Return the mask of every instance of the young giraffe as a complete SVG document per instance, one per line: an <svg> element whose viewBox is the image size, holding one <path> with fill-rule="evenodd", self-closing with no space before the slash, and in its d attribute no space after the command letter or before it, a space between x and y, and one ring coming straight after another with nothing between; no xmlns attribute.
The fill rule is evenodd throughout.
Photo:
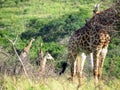
<svg viewBox="0 0 120 90"><path fill-rule="evenodd" d="M27 72L28 74L28 71L32 70L32 67L29 61L28 56L29 51L32 45L32 43L35 39L32 38L28 45L24 48L20 55L20 57ZM15 74L20 73L23 68L23 66L21 64L19 67L17 63L15 66L14 72ZM29 67L29 68L28 69L28 67Z"/></svg>
<svg viewBox="0 0 120 90"><path fill-rule="evenodd" d="M51 60L55 60L54 59L50 53L46 52L44 56L44 54L42 49L42 45L43 45L41 42L40 47L39 55L40 59L40 69L42 73L45 73L45 70L47 59Z"/></svg>
<svg viewBox="0 0 120 90"><path fill-rule="evenodd" d="M68 48L68 58L70 63L71 69L71 78L73 82L74 75L77 73L79 84L80 87L82 83L82 73L84 65L85 59L86 59L86 55L90 55L92 58L92 53L93 55L93 72L95 81L95 85L97 84L101 77L102 73L102 69L103 65L107 52L108 47L110 40L109 30L110 26L114 24L116 20L118 13L116 10L117 10L120 5L118 2L114 8L112 7L104 11L99 13L92 17L92 19L88 22L87 22L85 26L84 26L80 29L74 32L74 33L71 37L69 41ZM77 71L76 69L77 66Z"/></svg>
<svg viewBox="0 0 120 90"><path fill-rule="evenodd" d="M45 70L47 59L50 60L54 60L54 59L50 53L46 52L42 60L41 61L41 72L45 73Z"/></svg>

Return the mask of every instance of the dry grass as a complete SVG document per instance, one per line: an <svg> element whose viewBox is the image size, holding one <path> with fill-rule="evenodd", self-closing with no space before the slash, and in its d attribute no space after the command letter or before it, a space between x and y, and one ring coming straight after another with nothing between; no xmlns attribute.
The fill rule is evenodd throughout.
<svg viewBox="0 0 120 90"><path fill-rule="evenodd" d="M76 77L74 83L71 83L69 79L69 76L65 75L67 76L63 75L65 76L54 77L50 77L42 80L42 79L38 81L32 80L31 82L33 83L29 83L28 79L27 79L23 76L20 77L16 79L15 77L11 77L7 76L4 77L4 81L3 86L1 90L77 90L77 86L78 84L77 79ZM101 86L99 90L119 90L120 86L120 80L116 79L115 79L111 81L108 78L108 81L103 80L103 82L102 80L100 86L101 84ZM88 80L85 76L83 79L83 84L81 88L81 90L93 90L95 89L94 85L93 78L92 78Z"/></svg>

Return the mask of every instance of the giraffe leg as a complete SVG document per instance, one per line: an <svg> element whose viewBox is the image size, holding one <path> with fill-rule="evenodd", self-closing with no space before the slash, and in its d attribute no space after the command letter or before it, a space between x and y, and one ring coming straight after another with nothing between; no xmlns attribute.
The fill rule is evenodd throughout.
<svg viewBox="0 0 120 90"><path fill-rule="evenodd" d="M88 75L89 75L87 79L90 81L91 79L90 80L91 74L91 73L93 70L93 65L94 67L93 62L93 53L91 53L87 55L88 67L89 65L88 71Z"/></svg>
<svg viewBox="0 0 120 90"><path fill-rule="evenodd" d="M98 78L100 81L102 74L102 69L104 62L107 52L107 47L104 47L101 52L100 55L99 70L98 73Z"/></svg>
<svg viewBox="0 0 120 90"><path fill-rule="evenodd" d="M93 71L93 65L94 67L93 62L93 53L90 53L87 57L88 65L89 63L89 69L90 67L89 71Z"/></svg>
<svg viewBox="0 0 120 90"><path fill-rule="evenodd" d="M94 64L93 72L94 76L94 80L96 80L94 82L96 87L98 83L98 74L99 62L99 58L101 50L97 50L93 52Z"/></svg>
<svg viewBox="0 0 120 90"><path fill-rule="evenodd" d="M74 82L74 78L76 74L76 60L72 62L71 65L71 78L72 82Z"/></svg>
<svg viewBox="0 0 120 90"><path fill-rule="evenodd" d="M74 78L76 74L76 56L78 55L71 53L69 55L70 67L71 73L71 77L72 83L74 80Z"/></svg>
<svg viewBox="0 0 120 90"><path fill-rule="evenodd" d="M77 73L79 85L78 86L79 88L82 84L82 73L84 66L84 64L86 57L85 53L83 53L78 56L77 57Z"/></svg>

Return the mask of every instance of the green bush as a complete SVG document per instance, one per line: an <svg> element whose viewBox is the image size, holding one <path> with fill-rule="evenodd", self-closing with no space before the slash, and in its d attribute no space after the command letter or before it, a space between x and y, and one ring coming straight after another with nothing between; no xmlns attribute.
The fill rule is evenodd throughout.
<svg viewBox="0 0 120 90"><path fill-rule="evenodd" d="M68 15L63 16L63 17L56 20L53 20L48 23L43 22L41 19L31 19L27 25L27 29L28 29L27 31L22 33L21 36L21 38L25 38L25 36L27 40L28 39L35 36L36 37L37 37L41 36L43 40L43 41L48 42L54 41L58 41L65 37L67 35L71 35L72 32L78 29L82 26L84 25L85 21L86 18L89 17L89 13L88 15L86 10L85 12L84 9L79 12Z"/></svg>

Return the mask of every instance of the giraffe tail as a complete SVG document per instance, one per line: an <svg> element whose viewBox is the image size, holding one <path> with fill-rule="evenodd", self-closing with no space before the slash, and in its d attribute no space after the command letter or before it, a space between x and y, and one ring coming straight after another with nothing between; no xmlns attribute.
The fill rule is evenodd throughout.
<svg viewBox="0 0 120 90"><path fill-rule="evenodd" d="M62 69L59 73L59 75L62 75L65 71L68 65L67 61L66 63L65 61L62 65Z"/></svg>

